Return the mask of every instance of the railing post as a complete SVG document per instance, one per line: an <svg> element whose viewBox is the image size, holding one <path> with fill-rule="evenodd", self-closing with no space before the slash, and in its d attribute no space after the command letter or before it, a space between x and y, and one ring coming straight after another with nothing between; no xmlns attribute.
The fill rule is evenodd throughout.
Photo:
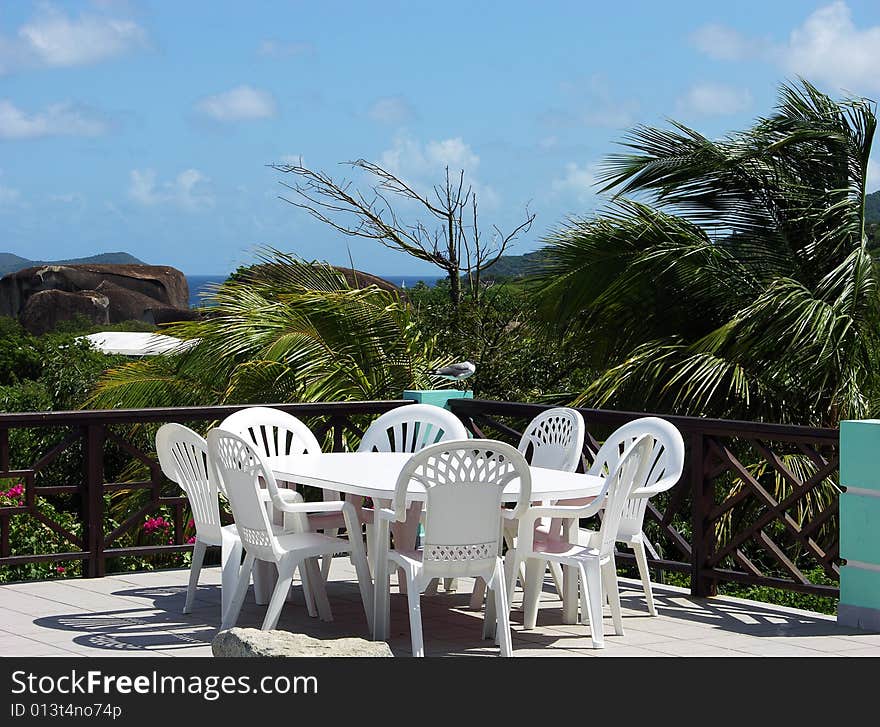
<svg viewBox="0 0 880 727"><path fill-rule="evenodd" d="M704 574L710 556L714 547L714 531L708 516L714 501L714 485L707 476L705 455L706 445L703 432L694 431L690 438L690 460L692 495L692 551L691 574L691 592L693 596L706 597L716 594L715 582Z"/></svg>
<svg viewBox="0 0 880 727"><path fill-rule="evenodd" d="M85 452L84 461L86 493L86 532L84 538L89 555L87 562L86 578L104 577L105 569L103 524L104 454L105 433L104 426L100 424L88 424L85 429Z"/></svg>

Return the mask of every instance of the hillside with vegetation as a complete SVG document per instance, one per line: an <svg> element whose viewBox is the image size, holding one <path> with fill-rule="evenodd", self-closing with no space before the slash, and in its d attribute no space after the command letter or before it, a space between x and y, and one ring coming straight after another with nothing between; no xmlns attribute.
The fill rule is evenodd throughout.
<svg viewBox="0 0 880 727"><path fill-rule="evenodd" d="M0 254L0 276L19 271L31 267L49 265L94 264L145 264L140 260L127 252L113 252L84 257L49 261L27 259L13 253L4 252Z"/></svg>

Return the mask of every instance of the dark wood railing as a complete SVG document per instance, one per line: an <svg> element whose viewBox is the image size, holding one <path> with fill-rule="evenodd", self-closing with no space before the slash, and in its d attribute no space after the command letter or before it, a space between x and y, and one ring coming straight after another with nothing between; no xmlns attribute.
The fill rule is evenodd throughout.
<svg viewBox="0 0 880 727"><path fill-rule="evenodd" d="M150 556L181 552L193 548L185 542L185 497L162 474L152 446L154 425L175 421L202 429L245 407L241 406L198 407L0 414L0 480L6 483L2 490L19 483L24 487L18 503L0 507L0 568L29 564L83 561L82 576L97 577L105 575L107 559L128 556ZM386 401L271 405L306 420L326 450L343 451L351 435L359 439L371 418L412 401ZM14 517L36 519L66 545L54 552L13 553L10 533ZM141 528L147 518L162 511L171 511L172 530L163 544L135 545L120 543ZM147 496L119 521L110 522L104 497L140 492ZM69 498L65 505L75 507L79 514L77 528L46 515L43 505L50 498ZM52 480L60 474L69 477L71 472L82 473L80 481L59 483ZM110 477L123 472L123 481L106 481L109 459L116 459Z"/></svg>
<svg viewBox="0 0 880 727"><path fill-rule="evenodd" d="M649 503L645 529L659 556L650 560L656 570L686 574L695 595L712 595L719 581L753 584L834 597L838 596L838 430L748 422L665 416L681 430L688 448L685 471L678 485ZM151 444L156 424L174 421L205 429L243 406L0 414L0 483L24 485L19 500L0 507L0 568L39 563L82 562L82 576L99 577L106 573L108 559L179 553L190 548L185 539L185 497L162 475ZM370 420L378 414L412 402L396 401L274 405L305 420L328 451L352 449ZM516 443L526 422L546 406L465 399L451 401L451 407L475 435L494 437ZM601 442L615 427L645 414L581 408L588 430L582 467L588 467ZM12 552L11 530L16 518L30 518L51 531L55 546L35 547L32 552ZM141 544L134 537L149 516L170 511L172 527L165 542ZM45 502L62 501L68 518L53 517ZM119 512L119 498L134 495L129 508ZM622 563L632 558L621 552Z"/></svg>
<svg viewBox="0 0 880 727"><path fill-rule="evenodd" d="M663 495L651 499L646 514L646 531L661 556L649 560L657 570L688 573L693 594L703 596L714 595L718 582L734 582L835 597L839 595L838 463L839 430L774 424L663 415L681 430L686 444L685 470L678 484ZM546 406L458 398L449 405L475 435L503 439L516 444L526 423ZM579 408L588 427L582 467L588 468L601 442L614 428L647 414ZM633 562L632 556L622 552L620 561Z"/></svg>

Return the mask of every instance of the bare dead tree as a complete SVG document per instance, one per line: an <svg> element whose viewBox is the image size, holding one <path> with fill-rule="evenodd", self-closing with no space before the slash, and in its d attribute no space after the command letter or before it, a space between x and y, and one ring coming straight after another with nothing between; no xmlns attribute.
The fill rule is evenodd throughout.
<svg viewBox="0 0 880 727"><path fill-rule="evenodd" d="M280 180L281 184L294 194L288 196L280 195L281 199L306 211L317 219L345 235L376 240L388 248L398 250L436 266L445 272L450 282L450 294L453 305L458 306L462 298L462 277L466 280L468 291L476 302L482 295L481 274L501 257L512 242L531 228L535 215L526 208L524 220L506 235L494 225L491 243L484 243L478 224L477 196L471 184L465 187L465 173L463 169L456 177L446 166L445 183L432 187L432 194L423 195L397 176L374 163L359 159L345 164L372 177L368 192L361 191L349 180L336 181L327 173L310 170L300 164L271 164L271 169L297 177L293 184ZM419 203L421 214L413 221L405 221L393 207L393 197Z"/></svg>

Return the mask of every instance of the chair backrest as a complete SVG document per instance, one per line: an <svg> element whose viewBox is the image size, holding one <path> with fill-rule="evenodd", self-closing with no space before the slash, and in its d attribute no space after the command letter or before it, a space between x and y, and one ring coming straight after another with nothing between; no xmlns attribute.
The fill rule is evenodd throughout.
<svg viewBox="0 0 880 727"><path fill-rule="evenodd" d="M544 411L531 420L521 438L518 447L530 465L551 469L573 472L577 469L581 459L585 434L585 426L582 416L575 409L559 407Z"/></svg>
<svg viewBox="0 0 880 727"><path fill-rule="evenodd" d="M239 536L245 549L259 559L276 563L281 554L261 492L261 479L273 494L278 492L272 471L265 464L262 456L244 437L214 427L208 434L209 465L217 482L221 483L229 501Z"/></svg>
<svg viewBox="0 0 880 727"><path fill-rule="evenodd" d="M644 472L642 480L636 483L636 489L650 487L659 492L673 487L679 480L683 471L685 450L682 435L676 427L666 420L656 417L643 417L627 423L616 430L608 437L597 453L589 474L604 476L614 470L624 450L641 435L649 435L653 443L650 458L650 467ZM620 526L620 539L628 539L642 532L644 515L648 500L644 498L631 498L623 509Z"/></svg>
<svg viewBox="0 0 880 727"><path fill-rule="evenodd" d="M468 439L468 433L462 422L452 413L440 407L424 404L412 404L399 407L383 414L371 423L364 435L358 448L358 452L384 452L415 453L437 442Z"/></svg>
<svg viewBox="0 0 880 727"><path fill-rule="evenodd" d="M219 545L221 536L220 531L221 525L217 485L208 468L208 449L206 440L197 433L182 425L174 423L168 423L159 428L156 435L156 450L162 471L171 480L177 483L187 495L190 505L197 536L201 540L212 545Z"/></svg>
<svg viewBox="0 0 880 727"><path fill-rule="evenodd" d="M606 494L604 513L598 537L600 556L604 558L614 552L616 541L619 537L619 530L623 513L633 491L639 486L639 482L645 478L651 466L652 438L649 434L644 434L627 445L624 451L619 457L613 470L608 474L604 488Z"/></svg>
<svg viewBox="0 0 880 727"><path fill-rule="evenodd" d="M519 479L519 497L514 508L514 514L520 514L528 506L531 493L531 478L528 465L520 452L508 444L494 440L475 439L465 441L443 442L426 447L412 457L400 473L392 503L398 519L405 518L408 487L413 480L426 489L425 532L423 542L423 577L480 575L490 579L500 554L502 491L515 480Z"/></svg>
<svg viewBox="0 0 880 727"><path fill-rule="evenodd" d="M265 457L281 456L292 454L320 454L321 446L309 428L303 422L293 415L279 410L267 407L252 407L233 413L219 424L219 429L239 435Z"/></svg>

